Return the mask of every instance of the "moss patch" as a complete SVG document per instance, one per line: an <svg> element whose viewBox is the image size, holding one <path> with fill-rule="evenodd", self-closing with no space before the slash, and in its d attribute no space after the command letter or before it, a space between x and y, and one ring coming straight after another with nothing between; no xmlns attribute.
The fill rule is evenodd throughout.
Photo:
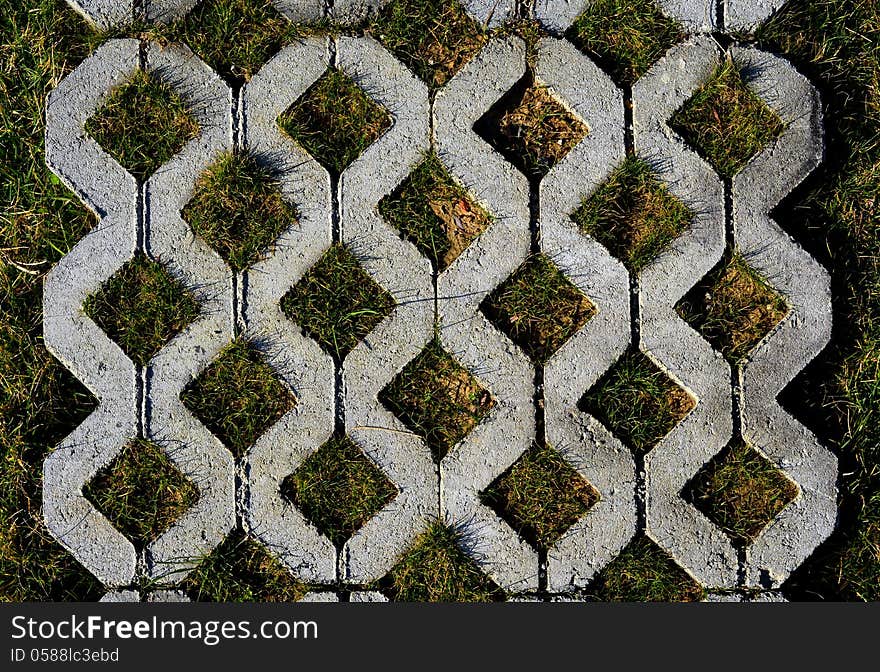
<svg viewBox="0 0 880 672"><path fill-rule="evenodd" d="M537 548L548 549L575 523L584 516L599 499L599 493L553 448L535 444L481 495L483 502L497 511L524 539Z"/></svg>
<svg viewBox="0 0 880 672"><path fill-rule="evenodd" d="M123 265L95 294L88 297L83 305L84 313L108 334L137 365L145 366L160 349L199 316L199 306L192 294L180 281L171 276L165 266L139 254Z"/></svg>
<svg viewBox="0 0 880 672"><path fill-rule="evenodd" d="M598 419L619 438L626 443L638 454L646 454L697 406L695 400L644 354L638 351L630 351L619 360L582 399L581 406Z"/></svg>
<svg viewBox="0 0 880 672"><path fill-rule="evenodd" d="M266 251L288 227L297 221L298 216L295 208L283 200L277 180L250 155L239 153L226 153L200 176L192 199L183 210L182 216L203 239L224 258L235 271L243 270L264 257Z"/></svg>
<svg viewBox="0 0 880 672"><path fill-rule="evenodd" d="M371 518L397 496L397 488L349 437L333 437L305 460L295 473L287 477L282 484L282 493L324 534L339 548Z"/></svg>
<svg viewBox="0 0 880 672"><path fill-rule="evenodd" d="M439 158L432 153L417 167L395 192L384 198L379 205L379 213L418 248L421 253L430 259L438 271L444 270L489 226L491 219L487 212L472 200L465 189L453 180Z"/></svg>
<svg viewBox="0 0 880 672"><path fill-rule="evenodd" d="M686 296L676 307L679 315L695 328L717 349L733 362L741 361L787 316L789 308L785 301L768 282L755 272L740 255L736 254L713 271L691 291Z"/></svg>
<svg viewBox="0 0 880 672"><path fill-rule="evenodd" d="M147 440L135 440L128 444L114 460L83 487L83 494L112 524L141 549L160 536L198 500L199 494L195 486L180 472L161 447Z"/></svg>
<svg viewBox="0 0 880 672"><path fill-rule="evenodd" d="M349 76L332 66L285 112L278 119L279 127L333 173L338 175L393 125L393 120L389 112L369 97Z"/></svg>
<svg viewBox="0 0 880 672"><path fill-rule="evenodd" d="M662 184L655 178L652 170L642 159L629 158L573 213L572 218L583 233L591 236L606 247L632 271L637 273L671 245L674 240L686 230L693 218L693 213Z"/></svg>
<svg viewBox="0 0 880 672"><path fill-rule="evenodd" d="M190 115L184 102L172 86L150 74L139 69L132 79L113 90L104 104L86 123L85 129L105 151L140 181L144 181L182 149L188 141L196 137L199 131L198 125Z"/></svg>
<svg viewBox="0 0 880 672"><path fill-rule="evenodd" d="M183 404L238 457L242 457L261 435L295 405L296 399L286 384L284 384L256 347L248 341L237 340L226 347L218 356L181 394Z"/></svg>
<svg viewBox="0 0 880 672"><path fill-rule="evenodd" d="M301 327L329 353L340 361L355 347L381 322L390 314L396 304L393 297L373 280L347 248L338 244L331 247L322 257L282 299L281 306L284 313Z"/></svg>
<svg viewBox="0 0 880 672"><path fill-rule="evenodd" d="M732 177L742 170L751 158L757 154L767 145L782 134L784 125L778 115L747 86L739 69L729 57L669 121L669 125L710 162L722 177Z"/></svg>
<svg viewBox="0 0 880 672"><path fill-rule="evenodd" d="M545 362L589 320L597 311L594 305L558 268L549 258L541 254L530 258L483 301L482 308L487 317L525 351L536 362Z"/></svg>

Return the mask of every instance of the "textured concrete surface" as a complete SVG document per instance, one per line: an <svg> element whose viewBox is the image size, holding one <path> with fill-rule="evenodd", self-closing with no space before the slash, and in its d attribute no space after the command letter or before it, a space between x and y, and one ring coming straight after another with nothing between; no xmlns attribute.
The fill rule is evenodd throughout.
<svg viewBox="0 0 880 672"><path fill-rule="evenodd" d="M46 347L99 398L99 407L45 460L43 502L47 528L108 590L105 601L181 599L174 586L237 525L259 540L301 580L322 586L309 600L383 601L367 584L384 576L433 517L464 527L469 555L501 587L522 599L573 598L633 537L645 532L718 599L779 600L778 586L834 528L837 464L832 454L777 404L778 393L828 343L831 327L829 278L823 268L784 233L767 214L820 163L823 150L821 106L814 88L786 62L754 49L734 47L731 53L754 91L787 123L784 134L751 161L728 185L668 126L668 119L711 74L724 55L713 38L698 35L675 47L633 87L631 102L594 63L564 39L541 40L533 63L535 78L590 131L540 182L531 182L474 131L474 123L527 73L526 45L517 38L494 38L431 99L423 83L371 38L306 38L279 51L235 97L226 84L186 48L110 39L59 84L47 100L47 164L99 218L99 224L48 275L43 292ZM180 217L199 174L226 150L248 151L277 176L283 196L300 214L260 262L236 274ZM569 216L623 160L627 147L649 163L671 192L696 214L687 231L634 278L601 244L579 232ZM201 315L144 367L137 367L81 310L84 301L138 251L160 259L201 301ZM251 337L298 402L238 460L180 403L179 394L237 336ZM282 313L278 302L335 241L345 244L398 305L339 365ZM140 68L173 85L199 124L200 134L141 186L85 133L85 121ZM436 465L427 446L378 401L377 394L433 338L436 319L441 344L496 400L491 412ZM141 552L82 496L83 486L138 435L156 442L200 491L198 503ZM339 550L280 493L281 482L336 431L345 431L397 488L398 495ZM674 305L717 264L731 241L785 298L792 311L735 369L675 313ZM526 354L487 320L479 304L533 252L543 252L599 310L543 367L543 384ZM481 493L519 458L541 434L599 493L601 499L542 556L481 500ZM429 261L378 215L377 204L410 175L428 150L435 150L449 172L492 217L491 225L436 278ZM800 495L743 550L680 495L694 475L740 433L797 484ZM694 398L697 407L643 459L637 459L606 427L577 407L580 397L631 347L638 347ZM393 116L393 125L336 179L279 129L276 120L330 65L340 68ZM667 2L662 7L696 33L719 25L716 4ZM537 3L536 15L554 30L564 30L589 3L547 1ZM779 3L729 1L725 25L751 26ZM100 26L125 22L124 4L80 1ZM277 0L280 9L298 21L328 15L324 2ZM501 22L514 4L470 2L467 9L484 21ZM154 2L142 6L146 12L183 13L196 3ZM369 12L381 3L335 2L333 14ZM134 589L144 578L157 581L161 589L146 596ZM632 103L632 128L626 129L626 105Z"/></svg>

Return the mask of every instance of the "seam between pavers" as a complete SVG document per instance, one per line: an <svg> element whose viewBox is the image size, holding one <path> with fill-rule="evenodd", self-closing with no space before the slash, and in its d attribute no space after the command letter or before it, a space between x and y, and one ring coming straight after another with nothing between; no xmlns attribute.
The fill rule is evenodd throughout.
<svg viewBox="0 0 880 672"><path fill-rule="evenodd" d="M704 339L677 315L674 307L687 291L720 261L726 246L723 184L714 171L670 129L666 122L714 71L720 59L719 49L710 37L696 37L673 49L633 86L635 153L650 164L661 181L695 214L690 226L668 249L640 273L641 346L652 359L695 397L697 404L690 414L645 456L647 534L703 585L732 588L737 582L738 555L729 538L680 495L683 488L697 471L728 444L733 432L730 366Z"/></svg>
<svg viewBox="0 0 880 672"><path fill-rule="evenodd" d="M564 100L588 125L589 134L544 178L540 188L540 236L542 251L597 305L598 313L553 356L544 369L545 422L547 442L600 493L600 499L548 552L547 581L550 592L581 588L629 542L636 530L635 465L631 452L599 423L576 407L580 398L626 350L631 340L629 281L626 269L600 243L580 233L570 216L624 158L624 110L622 93L593 62L568 42L550 39L539 42L536 77Z"/></svg>
<svg viewBox="0 0 880 672"><path fill-rule="evenodd" d="M330 60L327 39L312 38L284 48L255 75L242 91L243 147L270 167L279 180L283 197L297 208L300 220L280 236L273 254L248 270L244 314L247 333L269 356L269 362L295 392L297 405L260 437L245 459L245 520L252 533L288 566L299 579L307 582L330 583L336 580L336 549L330 540L318 531L293 504L286 501L280 491L283 480L295 470L330 437L334 427L334 390L335 370L333 360L281 311L280 299L321 257L332 242L332 212L329 175L322 166L279 129L276 119L324 73Z"/></svg>
<svg viewBox="0 0 880 672"><path fill-rule="evenodd" d="M372 98L391 113L394 124L341 174L339 182L339 217L342 242L349 248L376 283L392 294L397 305L388 317L348 354L342 367L345 396L345 427L350 436L398 488L398 495L349 539L343 549L344 580L364 584L382 577L437 513L436 476L431 454L420 438L405 429L400 422L378 399L378 394L410 360L414 359L432 338L434 323L434 292L430 262L378 214L378 203L404 181L429 148L430 113L428 88L374 39L341 37L336 41L336 65Z"/></svg>
<svg viewBox="0 0 880 672"><path fill-rule="evenodd" d="M799 485L800 493L746 550L746 584L768 588L779 586L834 529L837 515L836 498L837 458L826 448L821 446L813 434L778 405L778 394L830 342L832 323L830 277L825 269L795 242L768 216L771 210L821 163L824 147L821 106L818 93L787 61L755 49L733 48L734 61L748 73L751 88L778 113L787 127L781 137L756 157L733 181L734 224L737 247L750 264L784 295L791 311L779 326L762 342L743 367L743 432L746 438Z"/></svg>
<svg viewBox="0 0 880 672"><path fill-rule="evenodd" d="M525 44L518 39L492 41L435 95L434 122L437 152L449 171L494 218L490 226L437 278L440 337L444 348L492 394L497 403L482 422L445 456L440 465L442 517L452 524L466 524L470 553L500 587L511 592L538 588L538 556L535 550L489 507L481 503L479 494L530 448L535 436L533 368L525 354L486 319L478 306L491 291L513 273L530 252L529 186L526 177L473 131L474 123L526 73Z"/></svg>
<svg viewBox="0 0 880 672"><path fill-rule="evenodd" d="M232 148L232 98L229 86L185 46L162 46L146 43L144 69L177 89L200 128L199 135L188 143L183 150L156 171L145 185L145 246L148 254L164 263L172 274L193 292L201 304L201 316L167 344L151 361L147 373L147 437L163 448L180 470L199 488L199 500L161 536L146 547L146 568L150 578L168 581L181 579L207 554L222 541L235 524L235 467L232 455L183 404L179 395L233 337L231 272L223 261L184 221L180 212L192 196L197 178L223 152Z"/></svg>
<svg viewBox="0 0 880 672"><path fill-rule="evenodd" d="M45 459L43 469L43 518L50 533L105 585L127 585L134 579L137 559L134 545L82 495L82 488L92 476L111 462L137 433L138 416L136 366L123 352L82 310L83 301L102 286L133 254L136 243L136 208L138 187L135 180L85 133L86 120L97 111L114 87L125 82L139 66L139 43L135 40L117 40L102 45L61 82L48 97L46 115L46 163L100 219L96 227L56 264L45 280L43 302L43 329L46 348L99 398L98 408Z"/></svg>

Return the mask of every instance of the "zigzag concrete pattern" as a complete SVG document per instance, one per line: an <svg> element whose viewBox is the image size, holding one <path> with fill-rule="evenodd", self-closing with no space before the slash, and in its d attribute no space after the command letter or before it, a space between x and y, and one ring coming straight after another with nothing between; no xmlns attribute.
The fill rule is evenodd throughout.
<svg viewBox="0 0 880 672"><path fill-rule="evenodd" d="M824 269L781 230L768 213L822 161L823 137L820 101L814 88L785 61L754 49L734 47L730 54L750 78L749 85L783 120L786 130L727 185L669 126L667 120L713 72L725 54L711 38L699 35L674 48L632 87L632 149L695 215L687 232L634 278L601 244L578 231L569 216L623 160L628 146L624 95L594 63L563 39L539 41L534 77L590 129L585 138L536 186L474 131L474 123L527 72L526 45L518 38L495 38L430 100L425 84L369 37L309 38L286 47L267 63L234 99L230 87L185 47L110 39L58 85L47 101L46 155L49 166L98 216L101 223L52 269L44 288L45 345L101 400L97 410L50 454L44 465L44 518L51 533L108 588L109 602L141 599L134 587L147 578L163 588L146 599L185 600L173 587L238 524L265 545L302 581L330 587L305 599L335 601L341 589L355 602L385 599L363 587L384 576L432 518L468 523L469 553L498 585L525 600L539 592L570 600L638 534L644 532L705 588L776 590L835 526L837 461L812 434L779 406L777 395L829 342L831 329L830 280ZM527 356L484 317L479 304L533 252L545 253L599 310L545 365L542 390L545 439L600 493L600 500L549 549L545 559L480 498L481 493L523 455L537 438L535 369ZM270 256L237 274L181 219L198 176L222 151L243 149L270 162L300 219L278 239ZM239 462L180 402L180 392L240 333L259 342L275 372L297 393L297 405L264 434ZM283 315L278 302L335 241L346 244L374 280L393 295L397 307L346 358L338 373L331 357ZM82 303L137 252L162 260L204 306L200 316L141 369L83 312ZM424 443L378 401L378 393L433 337L436 318L441 344L497 401L487 417L435 466ZM331 436L341 419L348 434L397 487L398 495L339 549L280 494L280 483ZM139 68L175 87L200 125L200 134L141 186L84 131L87 119ZM741 254L784 295L791 311L739 368L731 365L675 313L675 304L721 260L731 236ZM199 489L198 503L141 552L82 495L82 487L138 435L154 441ZM451 174L492 217L491 226L433 281L431 264L378 214L377 204L401 184L429 149L436 152ZM799 494L746 548L740 548L681 495L686 483L739 434L797 483ZM392 114L395 124L334 181L319 163L279 130L275 119L330 67L339 68ZM641 470L629 449L577 402L629 348L639 348L697 401L696 408L648 453ZM780 3L728 0L720 17L717 2L659 2L693 32L752 27ZM126 23L138 13L153 21L185 15L197 1L136 3L68 0L101 27ZM295 0L276 0L279 9L294 20L359 18L385 3ZM535 14L549 29L563 31L589 3L538 1ZM474 2L463 3L474 16L495 26L512 13L515 4Z"/></svg>

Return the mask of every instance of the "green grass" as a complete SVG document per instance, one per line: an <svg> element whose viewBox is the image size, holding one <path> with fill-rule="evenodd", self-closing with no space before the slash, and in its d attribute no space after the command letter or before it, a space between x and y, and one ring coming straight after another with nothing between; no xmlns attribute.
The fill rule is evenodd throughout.
<svg viewBox="0 0 880 672"><path fill-rule="evenodd" d="M716 71L673 116L668 122L671 128L677 132L708 161L722 177L730 178L740 172L750 160L772 141L782 134L784 125L778 115L752 91L745 82L738 66L729 58L720 65Z"/></svg>
<svg viewBox="0 0 880 672"><path fill-rule="evenodd" d="M397 496L397 488L348 436L332 438L306 459L298 469L282 483L282 493L324 534L339 548L370 519Z"/></svg>
<svg viewBox="0 0 880 672"><path fill-rule="evenodd" d="M736 542L740 544L750 544L762 531L798 494L798 487L781 472L779 468L747 444L740 442L731 445L702 469L686 488L686 499L692 503Z"/></svg>
<svg viewBox="0 0 880 672"><path fill-rule="evenodd" d="M370 26L370 32L427 84L431 87L441 87L465 65L482 47L486 40L486 34L479 24L470 17L456 0L394 0L381 10Z"/></svg>
<svg viewBox="0 0 880 672"><path fill-rule="evenodd" d="M691 577L664 551L646 536L642 535L633 541L610 563L602 570L590 587L590 593L602 601L619 602L690 602L704 600L705 592L695 580Z"/></svg>
<svg viewBox="0 0 880 672"><path fill-rule="evenodd" d="M339 175L387 130L393 125L393 119L387 110L372 99L346 74L332 66L296 101L278 119L279 127L297 142L332 173Z"/></svg>
<svg viewBox="0 0 880 672"><path fill-rule="evenodd" d="M411 430L425 439L436 462L440 460L480 422L495 405L490 393L482 387L470 372L444 351L439 342L434 340L396 376L379 394L380 401L400 419Z"/></svg>
<svg viewBox="0 0 880 672"><path fill-rule="evenodd" d="M629 157L611 175L571 216L582 232L592 237L605 246L633 272L637 274L659 255L670 247L674 240L686 230L693 218L693 213L679 200L669 192L668 188L657 180L651 167L641 159Z"/></svg>
<svg viewBox="0 0 880 672"><path fill-rule="evenodd" d="M462 549L465 539L462 531L434 521L414 542L385 578L378 585L392 600L400 602L491 602L503 599L503 592Z"/></svg>
<svg viewBox="0 0 880 672"><path fill-rule="evenodd" d="M526 76L506 94L475 123L474 130L527 176L533 179L539 179L568 154L589 132L587 125L559 102L547 87L536 82L532 76Z"/></svg>
<svg viewBox="0 0 880 672"><path fill-rule="evenodd" d="M642 352L631 350L618 361L582 399L581 406L594 416L638 454L646 454L680 422L685 418L696 405L695 400Z"/></svg>
<svg viewBox="0 0 880 672"><path fill-rule="evenodd" d="M675 21L665 16L658 8L654 0L596 0L577 20L567 32L567 36L574 44L597 60L620 85L631 85L638 79L673 46L686 38L683 28Z"/></svg>
<svg viewBox="0 0 880 672"><path fill-rule="evenodd" d="M294 578L284 565L267 551L263 545L238 531L234 531L229 537L199 564L180 586L194 601L215 602L294 602L303 598L307 592L307 587Z"/></svg>
<svg viewBox="0 0 880 672"><path fill-rule="evenodd" d="M489 319L515 342L536 362L545 362L589 320L597 311L595 306L558 268L552 261L542 253L529 258L503 283L484 300L482 308Z"/></svg>
<svg viewBox="0 0 880 672"><path fill-rule="evenodd" d="M733 362L742 361L788 314L789 308L785 301L767 281L751 268L743 257L736 254L714 270L692 290L676 307L679 315L695 328L717 349Z"/></svg>
<svg viewBox="0 0 880 672"><path fill-rule="evenodd" d="M181 395L183 404L238 457L242 457L258 438L296 404L296 399L287 385L280 380L278 375L253 343L239 339L227 346L207 368L188 385Z"/></svg>
<svg viewBox="0 0 880 672"><path fill-rule="evenodd" d="M373 280L347 248L338 244L331 247L322 257L282 299L281 308L285 314L302 328L330 354L340 361L365 338L367 334L388 316L396 305L393 297Z"/></svg>
<svg viewBox="0 0 880 672"><path fill-rule="evenodd" d="M203 239L224 258L235 271L242 271L267 255L268 251L281 234L299 219L296 209L283 199L277 179L252 156L244 153L227 153L222 156L200 176L192 199L182 211L182 216Z"/></svg>
<svg viewBox="0 0 880 672"><path fill-rule="evenodd" d="M127 262L94 294L89 296L83 304L84 313L108 334L137 365L146 366L156 353L199 316L200 308L192 293L160 263L139 254Z"/></svg>
<svg viewBox="0 0 880 672"><path fill-rule="evenodd" d="M438 271L444 271L491 223L491 217L485 210L473 201L465 189L454 181L437 155L431 152L425 159L395 191L380 202L378 212L416 246L422 254L429 258Z"/></svg>
<svg viewBox="0 0 880 672"><path fill-rule="evenodd" d="M161 448L152 442L141 439L132 441L107 467L96 475L83 489L83 494L121 532L139 548L143 548L170 528L172 524L197 502L199 495L198 490L180 471Z"/></svg>
<svg viewBox="0 0 880 672"><path fill-rule="evenodd" d="M528 542L539 549L549 549L561 538L572 525L582 518L599 499L599 495L595 488L575 471L554 448L535 444L502 475L481 494L482 501L494 509Z"/></svg>
<svg viewBox="0 0 880 672"><path fill-rule="evenodd" d="M186 104L172 86L151 74L139 69L130 80L115 89L104 104L86 123L86 132L111 156L140 181L144 181L182 149L188 141L196 137L199 131L198 125L189 113Z"/></svg>

